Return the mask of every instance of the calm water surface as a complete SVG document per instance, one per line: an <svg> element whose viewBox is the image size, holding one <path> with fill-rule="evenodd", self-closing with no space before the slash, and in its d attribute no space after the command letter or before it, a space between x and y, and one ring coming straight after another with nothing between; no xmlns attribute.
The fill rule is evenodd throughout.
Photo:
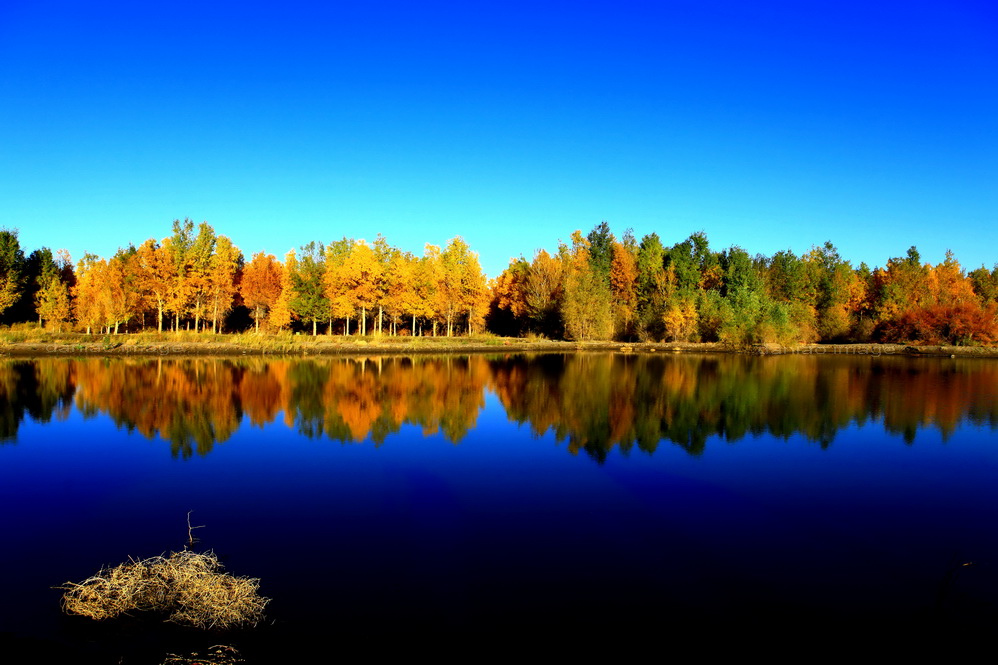
<svg viewBox="0 0 998 665"><path fill-rule="evenodd" d="M998 614L998 363L985 360L840 357L577 355L359 358L326 360L134 359L0 361L0 493L6 509L0 565L5 574L0 630L10 645L57 649L98 662L160 662L165 651L236 642L255 663L316 640L346 647L385 648L385 636L434 640L453 635L499 636L626 636L631 641L760 621L835 626L876 624L991 632ZM136 619L104 624L61 615L55 585L88 577L104 565L180 549L186 541L189 510L204 549L214 549L232 573L261 578L261 592L271 598L267 626L234 635L204 635Z"/></svg>

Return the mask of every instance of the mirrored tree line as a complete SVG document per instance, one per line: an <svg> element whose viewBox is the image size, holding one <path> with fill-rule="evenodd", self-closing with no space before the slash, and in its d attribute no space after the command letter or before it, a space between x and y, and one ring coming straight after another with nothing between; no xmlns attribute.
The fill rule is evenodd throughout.
<svg viewBox="0 0 998 665"><path fill-rule="evenodd" d="M380 445L407 426L458 445L476 428L488 392L496 394L510 421L525 426L538 438L550 436L573 454L584 453L600 463L614 450L652 454L666 443L698 456L713 438L733 443L763 432L785 439L798 437L828 448L843 427L877 421L910 445L921 429L933 427L946 439L963 423L998 429L998 367L972 360L802 356L770 358L724 354L668 356L598 353L497 356L379 357L313 360L113 358L14 360L0 362L0 442L14 442L25 417L40 423L68 417L73 405L86 418L108 415L120 429L169 442L173 456L203 456L231 439L240 427L265 427L277 423L309 438Z"/></svg>
<svg viewBox="0 0 998 665"><path fill-rule="evenodd" d="M145 330L278 331L293 329L313 334L457 335L486 331L509 336L538 335L554 339L732 343L917 342L932 344L998 344L998 266L965 271L950 251L939 265L924 264L915 246L876 269L846 261L830 241L799 256L790 250L752 256L738 246L715 251L702 231L668 247L655 232L637 240L628 230L619 240L604 221L586 235L576 231L552 253L539 248L530 260L515 257L498 277L487 281L475 252L458 236L443 247L427 244L421 257L392 246L380 235L372 242L344 237L328 244L312 241L280 258L260 252L247 259L228 237L216 234L210 224L174 220L170 237L120 249L109 260L87 253L75 265L67 253L42 248L25 257L15 231L0 230L0 321L36 321L51 329L111 333Z"/></svg>

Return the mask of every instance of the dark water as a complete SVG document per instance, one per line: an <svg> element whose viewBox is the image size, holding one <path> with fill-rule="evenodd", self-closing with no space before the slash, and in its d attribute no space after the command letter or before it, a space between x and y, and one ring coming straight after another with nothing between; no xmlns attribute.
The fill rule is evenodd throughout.
<svg viewBox="0 0 998 665"><path fill-rule="evenodd" d="M326 653L399 653L471 644L475 654L499 645L585 650L590 643L629 645L711 641L734 630L757 636L788 630L849 631L866 628L915 642L929 634L965 641L994 633L998 619L998 363L979 360L843 357L642 356L582 354L575 355L384 358L319 360L119 359L4 361L0 364L0 497L5 505L0 566L4 574L0 629L9 648L95 662L157 663L165 654L220 643L237 644L252 662L277 662L317 644ZM60 614L58 584L83 579L105 566L183 548L191 509L201 548L214 550L233 574L260 577L269 621L251 632L208 633L166 626L141 617L102 623Z"/></svg>

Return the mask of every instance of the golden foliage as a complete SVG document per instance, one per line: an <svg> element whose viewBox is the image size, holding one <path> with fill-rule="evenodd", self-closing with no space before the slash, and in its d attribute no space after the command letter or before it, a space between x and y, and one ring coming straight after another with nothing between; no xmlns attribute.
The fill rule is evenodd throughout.
<svg viewBox="0 0 998 665"><path fill-rule="evenodd" d="M665 335L669 341L689 341L697 330L699 317L695 304L692 300L686 299L672 302L667 306L662 316Z"/></svg>

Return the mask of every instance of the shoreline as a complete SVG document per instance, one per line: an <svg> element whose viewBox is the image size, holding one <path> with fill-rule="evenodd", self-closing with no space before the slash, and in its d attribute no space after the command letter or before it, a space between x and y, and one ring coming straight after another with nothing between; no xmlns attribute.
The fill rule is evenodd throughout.
<svg viewBox="0 0 998 665"><path fill-rule="evenodd" d="M848 344L804 344L798 345L760 344L741 346L713 343L612 342L608 341L578 342L480 336L476 337L360 337L298 336L277 337L246 335L213 335L205 333L169 333L150 336L133 334L89 336L85 335L58 335L49 340L0 341L0 357L68 356L322 356L458 354L467 353L528 353L613 352L641 354L712 353L736 353L750 355L894 355L920 357L998 358L998 347L852 343Z"/></svg>

